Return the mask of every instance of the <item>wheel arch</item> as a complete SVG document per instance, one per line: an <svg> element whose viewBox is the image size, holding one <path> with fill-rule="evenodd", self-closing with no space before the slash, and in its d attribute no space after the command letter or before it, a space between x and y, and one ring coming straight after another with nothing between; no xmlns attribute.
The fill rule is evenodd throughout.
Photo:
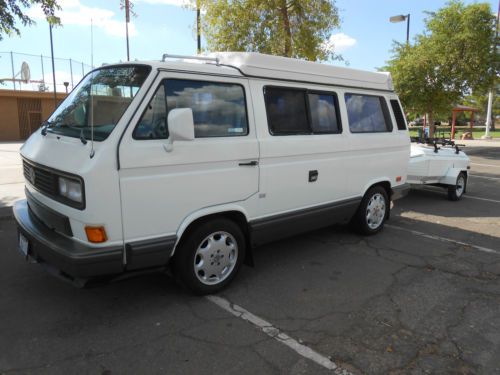
<svg viewBox="0 0 500 375"><path fill-rule="evenodd" d="M225 207L221 207L217 210L211 209L204 209L191 214L185 218L179 227L177 234L178 239L171 254L171 257L175 256L176 249L178 248L181 243L195 227L204 222L206 222L216 218L226 218L236 223L240 228L245 236L246 246L246 255L244 261L245 264L253 266L253 257L250 238L250 231L248 223L248 214L244 209L238 206L229 206Z"/></svg>
<svg viewBox="0 0 500 375"><path fill-rule="evenodd" d="M381 186L386 192L389 202L386 212L385 219L389 219L390 215L390 211L392 191L392 187L389 178L384 178L386 179L375 180L377 181L371 181L370 183L365 189L363 193L363 197L366 197L365 196L370 189L376 186Z"/></svg>
<svg viewBox="0 0 500 375"><path fill-rule="evenodd" d="M385 190L389 199L390 200L392 193L392 187L389 178L382 178L384 179L375 180L371 181L366 185L362 195L364 197L368 191L372 188L376 186L382 186Z"/></svg>
<svg viewBox="0 0 500 375"><path fill-rule="evenodd" d="M446 175L439 180L439 183L446 185L455 185L458 177L461 173L464 173L466 178L466 182L467 184L468 176L468 171L463 169L463 168L458 167L458 168L454 167L452 168L451 168L447 171Z"/></svg>

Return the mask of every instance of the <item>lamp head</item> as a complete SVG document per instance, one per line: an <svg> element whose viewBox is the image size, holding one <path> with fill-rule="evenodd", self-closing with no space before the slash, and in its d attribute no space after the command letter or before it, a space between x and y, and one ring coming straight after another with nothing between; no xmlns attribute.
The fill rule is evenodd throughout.
<svg viewBox="0 0 500 375"><path fill-rule="evenodd" d="M394 16L390 17L390 22L393 23L402 22L406 20L407 16L405 15L396 15L398 16Z"/></svg>

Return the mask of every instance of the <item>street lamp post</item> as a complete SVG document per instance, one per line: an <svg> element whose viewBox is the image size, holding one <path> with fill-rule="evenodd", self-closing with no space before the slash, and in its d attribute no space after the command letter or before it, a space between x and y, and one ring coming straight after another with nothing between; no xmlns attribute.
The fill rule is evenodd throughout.
<svg viewBox="0 0 500 375"><path fill-rule="evenodd" d="M409 43L409 39L410 21L410 14L406 14L408 15L399 15L390 17L390 19L389 19L391 23L395 23L402 22L406 20L407 22L407 26L406 41L408 45Z"/></svg>

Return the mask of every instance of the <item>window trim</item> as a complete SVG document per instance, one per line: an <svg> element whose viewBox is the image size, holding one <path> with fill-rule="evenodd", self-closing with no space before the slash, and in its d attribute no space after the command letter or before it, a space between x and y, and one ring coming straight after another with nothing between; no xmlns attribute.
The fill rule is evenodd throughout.
<svg viewBox="0 0 500 375"><path fill-rule="evenodd" d="M337 92L331 91L286 86L274 85L263 85L263 93L265 108L268 132L273 136L318 135L343 134L343 130L340 112L338 96ZM306 113L308 133L287 133L285 132L277 134L274 133L271 128L270 123L268 107L268 102L266 94L266 89L278 89L303 92L304 96ZM329 95L334 98L335 112L338 128L338 132L314 132L312 128L311 111L309 98L309 94L324 95Z"/></svg>
<svg viewBox="0 0 500 375"><path fill-rule="evenodd" d="M346 108L346 112L349 130L351 134L367 134L388 133L392 133L394 129L394 125L393 125L391 116L388 108L386 96L382 95L368 94L356 92L344 92L344 101ZM354 95L361 96L374 97L379 98L379 102L381 103L381 107L386 126L386 130L382 131L352 131L350 122L349 117L349 112L346 97L348 95Z"/></svg>

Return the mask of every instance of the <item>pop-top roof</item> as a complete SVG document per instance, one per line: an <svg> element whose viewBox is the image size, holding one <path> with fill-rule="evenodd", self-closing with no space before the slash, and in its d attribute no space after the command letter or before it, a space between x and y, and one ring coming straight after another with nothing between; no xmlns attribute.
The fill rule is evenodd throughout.
<svg viewBox="0 0 500 375"><path fill-rule="evenodd" d="M309 82L354 87L393 91L394 90L390 74L385 72L372 72L295 59L258 53L234 52L219 52L210 54L210 56L218 58L220 64L233 66L237 68L246 76Z"/></svg>

